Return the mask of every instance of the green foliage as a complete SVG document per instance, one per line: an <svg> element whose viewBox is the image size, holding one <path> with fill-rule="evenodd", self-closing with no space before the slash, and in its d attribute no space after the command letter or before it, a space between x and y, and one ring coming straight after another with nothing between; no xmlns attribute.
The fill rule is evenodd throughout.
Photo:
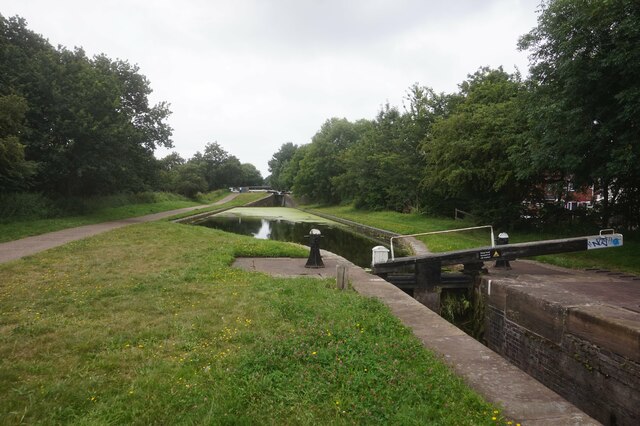
<svg viewBox="0 0 640 426"><path fill-rule="evenodd" d="M205 192L210 188L204 176L203 169L201 165L194 162L190 162L179 167L175 176L171 184L171 188L176 192L190 198L195 198L197 194Z"/></svg>
<svg viewBox="0 0 640 426"><path fill-rule="evenodd" d="M238 186L259 186L263 184L264 180L262 176L260 171L252 164L248 163L242 163L240 166L240 176L238 180Z"/></svg>
<svg viewBox="0 0 640 426"><path fill-rule="evenodd" d="M270 171L269 181L272 188L282 190L291 190L292 182L287 182L284 176L284 172L298 149L298 146L293 144L292 142L287 142L280 147L279 151L273 154L272 158L268 162L269 171Z"/></svg>
<svg viewBox="0 0 640 426"><path fill-rule="evenodd" d="M12 192L4 193L0 191L0 222L9 222L17 220L26 220L30 219L55 217L61 214L60 209L53 200L40 193Z"/></svg>
<svg viewBox="0 0 640 426"><path fill-rule="evenodd" d="M599 215L601 224L636 229L640 224L640 39L640 3L632 0L603 1L545 0L541 5L537 27L520 39L520 48L531 52L531 79L523 82L518 72L510 75L501 69L482 68L461 83L459 92L446 95L416 84L410 87L405 97L405 112L386 104L374 120L354 123L333 119L326 122L308 145L300 146L292 156L293 145L286 145L272 158L273 180L287 189L293 183L294 194L312 203L337 203L353 201L357 206L369 209L414 210L442 214L457 208L472 212L480 222L506 226L520 225L524 218L545 210L539 208L549 185L571 182L577 190L593 185L604 198L602 206L591 211ZM559 203L571 200L563 191ZM538 224L548 222L545 217L535 219ZM525 213L524 206L535 207Z"/></svg>
<svg viewBox="0 0 640 426"><path fill-rule="evenodd" d="M484 221L488 220L496 224L505 225L505 221L519 218L518 206L530 192L531 182L517 179L514 165L509 156L509 150L519 143L519 137L528 130L520 108L520 100L524 87L517 75L509 75L501 69L495 70L484 68L471 75L461 86L460 97L450 115L437 121L433 126L430 134L423 144L426 160L424 184L428 191L445 200L457 200L456 207L469 210ZM495 216L498 211L509 212L503 217Z"/></svg>
<svg viewBox="0 0 640 426"><path fill-rule="evenodd" d="M636 0L596 1L549 0L543 3L537 27L520 39L520 48L532 52L530 116L535 131L523 147L520 164L521 173L531 175L542 172L549 176L570 176L577 186L595 184L604 194L604 222L610 216L609 193L632 226L638 226L640 219L640 124L640 4Z"/></svg>
<svg viewBox="0 0 640 426"><path fill-rule="evenodd" d="M107 196L83 198L79 197L61 198L53 199L40 193L0 193L0 242L9 241L17 239L73 227L138 216L197 205L197 203L187 200L183 197L175 194L154 192L117 194Z"/></svg>
<svg viewBox="0 0 640 426"><path fill-rule="evenodd" d="M55 48L40 36L27 29L25 21L20 18L5 18L0 16L0 96L17 95L27 103L23 130L18 143L24 145L25 164L16 148L18 141L11 139L13 165L22 163L22 170L17 176L28 176L29 169L24 167L36 162L39 166L33 180L34 188L50 193L85 196L112 193L125 190L138 191L146 189L152 183L157 167L152 153L157 146L171 147L171 128L164 122L170 113L165 102L150 107L147 96L151 93L149 83L136 66L120 60L114 61L103 55L88 59L81 48L70 51L63 47Z"/></svg>
<svg viewBox="0 0 640 426"><path fill-rule="evenodd" d="M23 124L25 114L28 108L26 100L20 96L12 95L0 96L0 193L26 189L30 184L30 180L36 171L36 163L26 160L24 154L24 145L20 143L19 135L24 131Z"/></svg>
<svg viewBox="0 0 640 426"><path fill-rule="evenodd" d="M261 185L263 181L261 174L252 164L243 164L234 156L230 155L218 142L205 144L204 153L196 152L192 158L185 162L177 154L173 153L161 160L163 186L193 199L198 193L224 188L257 185Z"/></svg>
<svg viewBox="0 0 640 426"><path fill-rule="evenodd" d="M354 124L345 119L332 118L326 121L312 139L312 142L305 151L304 156L299 163L299 170L295 177L293 188L294 194L301 197L307 197L312 200L320 202L340 202L341 196L333 179L345 172L345 167L341 159L347 149L353 145L358 139L362 125L358 123Z"/></svg>
<svg viewBox="0 0 640 426"><path fill-rule="evenodd" d="M292 190L297 176L300 170L300 165L311 145L303 145L298 147L288 162L284 165L276 183L281 187L287 190Z"/></svg>
<svg viewBox="0 0 640 426"><path fill-rule="evenodd" d="M374 209L391 209L400 211L407 210L418 205L420 176L413 171L419 168L421 156L418 150L418 141L406 137L404 118L397 109L386 106L379 113L376 120L361 126L361 137L345 154L343 160L345 172L334 180L338 185L344 198L354 200L356 206Z"/></svg>

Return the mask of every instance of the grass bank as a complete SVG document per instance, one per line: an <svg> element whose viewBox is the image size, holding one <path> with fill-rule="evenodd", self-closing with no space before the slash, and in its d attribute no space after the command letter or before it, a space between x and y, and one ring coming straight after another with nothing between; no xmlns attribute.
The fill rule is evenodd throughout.
<svg viewBox="0 0 640 426"><path fill-rule="evenodd" d="M386 211L380 212L365 211L356 209L351 206L334 206L330 207L310 206L310 210L315 210L372 226L404 234L411 234L475 226L472 223L450 219L429 217L419 214L406 214ZM624 246L617 248L536 257L535 259L548 263L575 269L598 268L640 274L640 262L638 262L638 253L640 253L640 240L637 235L625 236ZM490 231L485 230L420 237L433 252L440 252L486 246L490 244ZM515 231L509 232L510 242L515 243L576 236L568 229L566 235L558 235ZM495 230L496 234L501 230Z"/></svg>
<svg viewBox="0 0 640 426"><path fill-rule="evenodd" d="M379 302L333 289L330 281L307 278L279 279L230 268L234 256L305 256L307 251L298 246L228 234L213 229L163 222L156 222L126 227L0 266L0 424L36 423L53 424L336 424L362 423L495 425L493 408L483 402L417 341Z"/></svg>
<svg viewBox="0 0 640 426"><path fill-rule="evenodd" d="M218 210L222 208L230 208L243 206L247 204L261 199L269 195L264 193L240 193L232 200L227 202L222 205L204 207L188 212L175 215L168 218L167 220L173 220ZM223 195L228 195L228 193Z"/></svg>
<svg viewBox="0 0 640 426"><path fill-rule="evenodd" d="M105 197L86 200L80 199L73 199L65 200L64 204L70 205L65 209L51 214L55 217L39 217L37 211L26 217L22 216L3 217L0 223L0 242L4 242L74 227L140 216L188 207L208 204L218 201L230 193L226 189L203 195L196 202L174 194L160 193L150 193L127 195ZM229 206L242 205L265 195L263 194L241 194L238 198L232 201ZM196 211L201 212L214 210L220 207L211 207ZM64 211L75 211L81 213L65 214Z"/></svg>

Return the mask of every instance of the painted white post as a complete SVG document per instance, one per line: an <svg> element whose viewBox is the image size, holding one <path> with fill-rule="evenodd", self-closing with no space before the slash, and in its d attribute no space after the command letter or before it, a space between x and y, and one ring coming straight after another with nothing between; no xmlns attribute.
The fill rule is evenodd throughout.
<svg viewBox="0 0 640 426"><path fill-rule="evenodd" d="M372 249L372 266L379 263L386 263L389 257L389 249L383 246L377 246Z"/></svg>

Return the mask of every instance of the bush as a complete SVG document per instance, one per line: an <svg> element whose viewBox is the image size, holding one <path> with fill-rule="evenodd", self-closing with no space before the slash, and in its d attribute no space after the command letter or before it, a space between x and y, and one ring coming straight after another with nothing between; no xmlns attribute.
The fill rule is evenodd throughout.
<svg viewBox="0 0 640 426"><path fill-rule="evenodd" d="M104 209L124 206L134 204L145 204L156 203L166 201L181 201L186 199L180 195L163 192L148 192L130 193L124 193L102 196L86 198L78 197L67 197L56 200L56 204L60 210L68 214L86 214Z"/></svg>
<svg viewBox="0 0 640 426"><path fill-rule="evenodd" d="M184 201L184 197L176 194L161 192L141 192L139 193L125 193L103 196L86 198L80 197L68 197L51 199L40 193L18 193L0 194L0 221L4 222L13 221L17 219L42 219L74 215L82 215L105 209L135 204L146 204L170 201Z"/></svg>
<svg viewBox="0 0 640 426"><path fill-rule="evenodd" d="M0 194L0 222L5 222L19 218L24 219L46 218L58 216L61 212L55 202L41 193L30 193L14 193Z"/></svg>

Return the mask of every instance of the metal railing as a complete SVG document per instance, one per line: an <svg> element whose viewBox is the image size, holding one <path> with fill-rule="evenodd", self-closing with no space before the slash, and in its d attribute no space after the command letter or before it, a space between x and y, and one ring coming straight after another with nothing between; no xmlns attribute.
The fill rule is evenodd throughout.
<svg viewBox="0 0 640 426"><path fill-rule="evenodd" d="M390 238L390 243L391 257L393 261L395 259L394 252L394 247L393 243L394 239L406 238L413 237L430 235L456 232L472 230L491 228L490 229L491 247L495 247L494 231L492 225L486 225L482 226L472 227L467 228L453 229L454 230L435 231L415 234L395 236Z"/></svg>

